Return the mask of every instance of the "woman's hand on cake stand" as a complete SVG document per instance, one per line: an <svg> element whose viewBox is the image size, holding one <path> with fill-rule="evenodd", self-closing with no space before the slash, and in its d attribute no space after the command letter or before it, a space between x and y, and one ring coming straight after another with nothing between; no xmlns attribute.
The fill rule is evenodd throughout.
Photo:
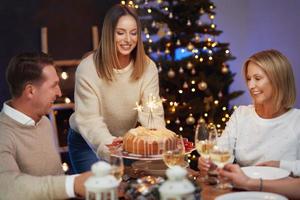
<svg viewBox="0 0 300 200"><path fill-rule="evenodd" d="M121 147L123 143L123 138L121 137L116 137L111 144L109 144L105 145L109 148L110 152L113 152L119 149L120 145Z"/></svg>

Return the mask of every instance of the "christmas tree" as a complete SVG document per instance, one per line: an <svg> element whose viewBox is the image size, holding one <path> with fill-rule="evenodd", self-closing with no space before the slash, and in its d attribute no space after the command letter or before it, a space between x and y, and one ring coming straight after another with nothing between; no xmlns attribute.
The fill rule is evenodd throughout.
<svg viewBox="0 0 300 200"><path fill-rule="evenodd" d="M156 63L159 69L160 75L160 88L161 96L166 100L164 103L167 128L192 140L194 135L194 128L197 120L202 119L208 123L213 122L220 133L225 126L226 121L228 120L232 111L229 102L232 99L237 97L243 93L242 91L229 92L229 87L233 80L235 74L230 71L227 61L234 59L230 52L228 43L219 42L217 37L222 31L218 30L214 23L215 13L214 11L215 7L214 3L209 0L136 0L134 1L121 1L122 4L127 4L138 9L139 14L142 22L145 49L148 54Z"/></svg>

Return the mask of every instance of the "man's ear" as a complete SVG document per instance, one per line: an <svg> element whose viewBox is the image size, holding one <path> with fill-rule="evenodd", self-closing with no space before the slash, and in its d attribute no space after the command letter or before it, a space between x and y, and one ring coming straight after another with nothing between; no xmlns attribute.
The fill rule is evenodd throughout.
<svg viewBox="0 0 300 200"><path fill-rule="evenodd" d="M26 84L26 85L23 91L23 95L30 99L33 98L34 95L36 91L36 87L35 89L34 85L30 84Z"/></svg>

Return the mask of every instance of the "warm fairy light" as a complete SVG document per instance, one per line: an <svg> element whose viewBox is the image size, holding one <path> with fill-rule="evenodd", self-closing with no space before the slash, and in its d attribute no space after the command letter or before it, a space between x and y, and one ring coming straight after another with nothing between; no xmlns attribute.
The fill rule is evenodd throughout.
<svg viewBox="0 0 300 200"><path fill-rule="evenodd" d="M221 125L219 124L215 125L218 127L216 128L221 128Z"/></svg>
<svg viewBox="0 0 300 200"><path fill-rule="evenodd" d="M164 10L167 11L168 11L168 7L165 7Z"/></svg>
<svg viewBox="0 0 300 200"><path fill-rule="evenodd" d="M148 42L151 43L152 43L152 39L149 39Z"/></svg>
<svg viewBox="0 0 300 200"><path fill-rule="evenodd" d="M228 108L224 107L222 109L223 111L227 111L225 110Z"/></svg>
<svg viewBox="0 0 300 200"><path fill-rule="evenodd" d="M66 72L62 72L61 74L61 78L64 80L68 79L68 73Z"/></svg>
<svg viewBox="0 0 300 200"><path fill-rule="evenodd" d="M169 124L172 122L170 120L166 120L166 123Z"/></svg>
<svg viewBox="0 0 300 200"><path fill-rule="evenodd" d="M204 113L204 117L208 117L208 113Z"/></svg>
<svg viewBox="0 0 300 200"><path fill-rule="evenodd" d="M217 44L217 42L215 42L210 46L215 47Z"/></svg>
<svg viewBox="0 0 300 200"><path fill-rule="evenodd" d="M206 40L209 42L213 41L212 40L210 37Z"/></svg>
<svg viewBox="0 0 300 200"><path fill-rule="evenodd" d="M216 99L214 102L215 105L218 105L219 103L218 99L217 101Z"/></svg>
<svg viewBox="0 0 300 200"><path fill-rule="evenodd" d="M214 15L210 15L210 19L214 19L216 17Z"/></svg>
<svg viewBox="0 0 300 200"><path fill-rule="evenodd" d="M183 127L179 127L179 131L183 131Z"/></svg>
<svg viewBox="0 0 300 200"><path fill-rule="evenodd" d="M69 168L68 164L64 162L63 164L62 162L62 168L64 172L66 172L70 169Z"/></svg>
<svg viewBox="0 0 300 200"><path fill-rule="evenodd" d="M200 51L197 49L193 49L192 52L194 53L198 53Z"/></svg>
<svg viewBox="0 0 300 200"><path fill-rule="evenodd" d="M124 5L127 3L125 1L121 1L121 4Z"/></svg>
<svg viewBox="0 0 300 200"><path fill-rule="evenodd" d="M148 34L146 34L146 38L149 39L150 37L150 35Z"/></svg>
<svg viewBox="0 0 300 200"><path fill-rule="evenodd" d="M226 120L227 119L223 117L222 120L222 122L225 122Z"/></svg>
<svg viewBox="0 0 300 200"><path fill-rule="evenodd" d="M168 103L171 105L169 106L173 106L173 102Z"/></svg>
<svg viewBox="0 0 300 200"><path fill-rule="evenodd" d="M176 102L174 102L174 106L177 107L178 105L178 103Z"/></svg>
<svg viewBox="0 0 300 200"><path fill-rule="evenodd" d="M195 80L193 80L192 79L191 84L195 84Z"/></svg>
<svg viewBox="0 0 300 200"><path fill-rule="evenodd" d="M129 1L128 5L129 3L129 5L133 5L133 1Z"/></svg>
<svg viewBox="0 0 300 200"><path fill-rule="evenodd" d="M153 11L149 8L148 7L147 11L149 14Z"/></svg>
<svg viewBox="0 0 300 200"><path fill-rule="evenodd" d="M233 109L236 110L238 108L235 104L235 106L233 106Z"/></svg>
<svg viewBox="0 0 300 200"><path fill-rule="evenodd" d="M212 50L209 50L208 53L211 54L212 54Z"/></svg>
<svg viewBox="0 0 300 200"><path fill-rule="evenodd" d="M207 50L207 47L205 46L204 45L203 50Z"/></svg>
<svg viewBox="0 0 300 200"><path fill-rule="evenodd" d="M67 96L64 100L66 104L67 102L67 104L71 103L70 97L69 99Z"/></svg>
<svg viewBox="0 0 300 200"><path fill-rule="evenodd" d="M170 52L171 51L167 48L166 50L165 48L165 54L169 54Z"/></svg>
<svg viewBox="0 0 300 200"><path fill-rule="evenodd" d="M225 53L228 54L231 52L228 50L226 50Z"/></svg>
<svg viewBox="0 0 300 200"><path fill-rule="evenodd" d="M211 4L209 8L211 9L214 9L214 6L212 5Z"/></svg>
<svg viewBox="0 0 300 200"><path fill-rule="evenodd" d="M228 118L231 116L229 114L225 114L225 117Z"/></svg>
<svg viewBox="0 0 300 200"><path fill-rule="evenodd" d="M197 90L194 88L192 88L191 91L194 92Z"/></svg>
<svg viewBox="0 0 300 200"><path fill-rule="evenodd" d="M197 55L194 56L196 60L197 59L200 57Z"/></svg>
<svg viewBox="0 0 300 200"><path fill-rule="evenodd" d="M137 5L133 6L137 9L140 7Z"/></svg>
<svg viewBox="0 0 300 200"><path fill-rule="evenodd" d="M184 92L181 90L177 91L181 94Z"/></svg>
<svg viewBox="0 0 300 200"><path fill-rule="evenodd" d="M211 56L209 56L209 60L213 60L213 57Z"/></svg>
<svg viewBox="0 0 300 200"><path fill-rule="evenodd" d="M211 28L215 29L214 28L217 26L215 24L211 24Z"/></svg>
<svg viewBox="0 0 300 200"><path fill-rule="evenodd" d="M199 61L202 62L203 62L204 58L203 60L203 57L200 57Z"/></svg>

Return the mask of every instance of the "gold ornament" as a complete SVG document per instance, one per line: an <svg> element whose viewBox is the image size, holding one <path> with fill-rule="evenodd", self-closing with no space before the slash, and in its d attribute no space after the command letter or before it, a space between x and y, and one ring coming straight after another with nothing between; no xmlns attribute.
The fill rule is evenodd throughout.
<svg viewBox="0 0 300 200"><path fill-rule="evenodd" d="M187 64L187 69L189 69L189 70L193 68L193 64L189 61Z"/></svg>
<svg viewBox="0 0 300 200"><path fill-rule="evenodd" d="M185 89L189 88L188 87L188 83L186 82L184 82L183 87Z"/></svg>
<svg viewBox="0 0 300 200"><path fill-rule="evenodd" d="M171 68L168 72L168 77L170 78L174 78L176 74L174 70Z"/></svg>
<svg viewBox="0 0 300 200"><path fill-rule="evenodd" d="M199 84L198 82L198 89L202 91L206 90L207 88L207 83L203 81L202 80Z"/></svg>
<svg viewBox="0 0 300 200"><path fill-rule="evenodd" d="M193 68L191 72L192 75L195 75L196 74L196 70Z"/></svg>
<svg viewBox="0 0 300 200"><path fill-rule="evenodd" d="M181 67L180 66L179 73L182 74L184 73L184 69Z"/></svg>
<svg viewBox="0 0 300 200"><path fill-rule="evenodd" d="M224 74L228 73L229 70L227 66L225 65L223 65L221 69L222 73Z"/></svg>
<svg viewBox="0 0 300 200"><path fill-rule="evenodd" d="M186 124L189 125L193 125L195 123L195 119L192 115L191 113L190 115L186 120Z"/></svg>
<svg viewBox="0 0 300 200"><path fill-rule="evenodd" d="M189 19L187 22L187 26L191 26L191 21Z"/></svg>
<svg viewBox="0 0 300 200"><path fill-rule="evenodd" d="M194 46L190 41L187 47L189 51L190 50L191 51L194 47Z"/></svg>

